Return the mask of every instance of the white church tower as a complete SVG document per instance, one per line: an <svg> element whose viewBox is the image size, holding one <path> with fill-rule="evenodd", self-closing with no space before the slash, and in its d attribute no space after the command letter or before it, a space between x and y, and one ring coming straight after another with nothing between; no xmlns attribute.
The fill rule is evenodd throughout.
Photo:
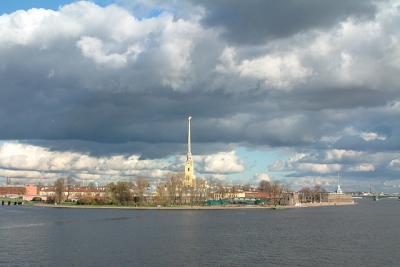
<svg viewBox="0 0 400 267"><path fill-rule="evenodd" d="M343 194L343 192L340 186L340 177L338 172L337 184L337 188L336 193L339 194Z"/></svg>
<svg viewBox="0 0 400 267"><path fill-rule="evenodd" d="M187 146L188 146L187 156L185 164L185 169L184 186L187 187L194 187L195 185L195 178L193 164L193 160L191 150L191 121L192 117L190 115L188 118L188 142Z"/></svg>

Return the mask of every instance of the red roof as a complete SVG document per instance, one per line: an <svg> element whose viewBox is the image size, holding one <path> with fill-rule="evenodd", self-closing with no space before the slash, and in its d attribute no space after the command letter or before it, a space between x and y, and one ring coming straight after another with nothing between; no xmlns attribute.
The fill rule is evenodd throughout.
<svg viewBox="0 0 400 267"><path fill-rule="evenodd" d="M266 199L272 198L272 195L268 193L260 192L245 192L245 197L248 198Z"/></svg>
<svg viewBox="0 0 400 267"><path fill-rule="evenodd" d="M24 195L25 193L25 187L23 186L1 186L0 189L0 195L9 195L13 194L18 195Z"/></svg>
<svg viewBox="0 0 400 267"><path fill-rule="evenodd" d="M63 190L66 192L84 193L95 193L106 192L106 189L104 188L99 188L81 187L73 187L68 190L68 189ZM52 187L44 187L39 191L44 192L54 192L56 188Z"/></svg>

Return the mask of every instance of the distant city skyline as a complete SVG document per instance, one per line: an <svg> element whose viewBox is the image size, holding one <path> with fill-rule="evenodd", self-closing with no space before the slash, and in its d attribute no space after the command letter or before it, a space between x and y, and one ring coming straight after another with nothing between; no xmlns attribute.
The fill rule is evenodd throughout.
<svg viewBox="0 0 400 267"><path fill-rule="evenodd" d="M29 0L25 1L6 1L0 8L0 158L0 183L5 183L8 176L22 182L51 181L61 176L69 176L81 181L105 182L142 175L154 180L161 179L169 172L183 171L187 150L187 116L192 115L192 152L196 177L219 179L228 183L256 184L261 180L281 180L295 189L320 184L330 190L336 190L338 172L342 191L369 191L370 185L375 191L392 192L400 191L400 21L400 5L394 1L276 1L128 1L71 1Z"/></svg>

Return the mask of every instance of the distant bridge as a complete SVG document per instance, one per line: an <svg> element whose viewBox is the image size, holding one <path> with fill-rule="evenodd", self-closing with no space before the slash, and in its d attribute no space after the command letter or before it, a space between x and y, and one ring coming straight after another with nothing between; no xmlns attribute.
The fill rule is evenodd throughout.
<svg viewBox="0 0 400 267"><path fill-rule="evenodd" d="M357 199L370 199L376 201L382 199L399 199L400 201L400 197L398 195L386 194L382 195L378 194L373 194L371 195L367 195L353 196L353 198Z"/></svg>

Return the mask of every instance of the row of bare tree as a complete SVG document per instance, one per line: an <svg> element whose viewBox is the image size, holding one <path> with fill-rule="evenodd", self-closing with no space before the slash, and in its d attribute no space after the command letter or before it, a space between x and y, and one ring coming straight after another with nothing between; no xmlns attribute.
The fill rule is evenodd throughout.
<svg viewBox="0 0 400 267"><path fill-rule="evenodd" d="M204 204L211 190L219 193L247 191L251 188L248 185L227 187L217 183L207 186L207 182L203 179L197 177L195 187L185 187L183 181L184 173L169 173L166 178L156 184L155 193L150 191L150 184L146 178L142 177L138 177L133 181L122 181L109 183L106 187L108 193L108 197L96 198L87 196L80 199L80 203L85 204L105 204L128 205L135 205L139 206L146 205L160 205L164 206L188 204L193 205ZM287 185L278 181L266 181L264 180L259 183L258 190L269 195L273 205L282 205L285 201L291 191ZM60 178L55 181L54 186L55 194L54 201L60 203L69 199L70 193L73 188L78 185L72 178ZM321 186L317 185L313 187L305 187L299 191L300 202L321 202L322 194L326 192ZM93 183L87 187L95 189L96 187Z"/></svg>
<svg viewBox="0 0 400 267"><path fill-rule="evenodd" d="M150 185L148 181L143 177L137 177L134 182L120 181L116 183L112 182L106 186L107 190L110 194L111 199L111 203L121 205L133 204L138 205L142 205L147 202L146 193Z"/></svg>
<svg viewBox="0 0 400 267"><path fill-rule="evenodd" d="M184 174L182 173L172 173L167 175L166 179L157 183L155 190L155 195L149 193L150 184L144 177L138 177L135 182L123 182L111 183L107 185L107 189L111 194L113 203L125 205L127 204L144 205L160 205L164 206L188 204L199 204L205 202L208 194L205 180L198 178L194 187L185 187L183 182Z"/></svg>
<svg viewBox="0 0 400 267"><path fill-rule="evenodd" d="M304 203L309 202L321 202L322 200L323 194L327 192L326 190L319 185L315 185L315 186L311 188L309 187L303 187L299 192L299 200Z"/></svg>
<svg viewBox="0 0 400 267"><path fill-rule="evenodd" d="M168 205L197 204L204 203L208 195L206 181L200 178L196 179L196 185L193 187L185 187L183 183L184 173L172 173L167 175L166 179L156 184L156 194L150 193L150 184L146 178L142 177L138 177L133 181L120 181L107 184L106 189L108 193L108 197L97 198L83 195L77 202L81 204L105 204L128 205ZM54 190L55 192L54 199L49 199L58 203L69 200L70 193L77 184L70 180L62 178L58 178L54 184ZM88 186L95 188L97 187L93 184Z"/></svg>
<svg viewBox="0 0 400 267"><path fill-rule="evenodd" d="M291 190L290 189L286 184L282 183L279 181L269 181L263 180L259 182L259 188L258 186L259 191L270 195L271 197L272 204L276 206L277 205L282 205L288 196L288 194Z"/></svg>
<svg viewBox="0 0 400 267"><path fill-rule="evenodd" d="M194 187L186 187L183 182L184 174L182 173L172 173L167 176L167 180L157 183L156 188L156 196L153 201L158 205L179 205L186 204L195 205L204 203L207 199L208 194L208 190L206 181L198 177L195 181L196 183Z"/></svg>

